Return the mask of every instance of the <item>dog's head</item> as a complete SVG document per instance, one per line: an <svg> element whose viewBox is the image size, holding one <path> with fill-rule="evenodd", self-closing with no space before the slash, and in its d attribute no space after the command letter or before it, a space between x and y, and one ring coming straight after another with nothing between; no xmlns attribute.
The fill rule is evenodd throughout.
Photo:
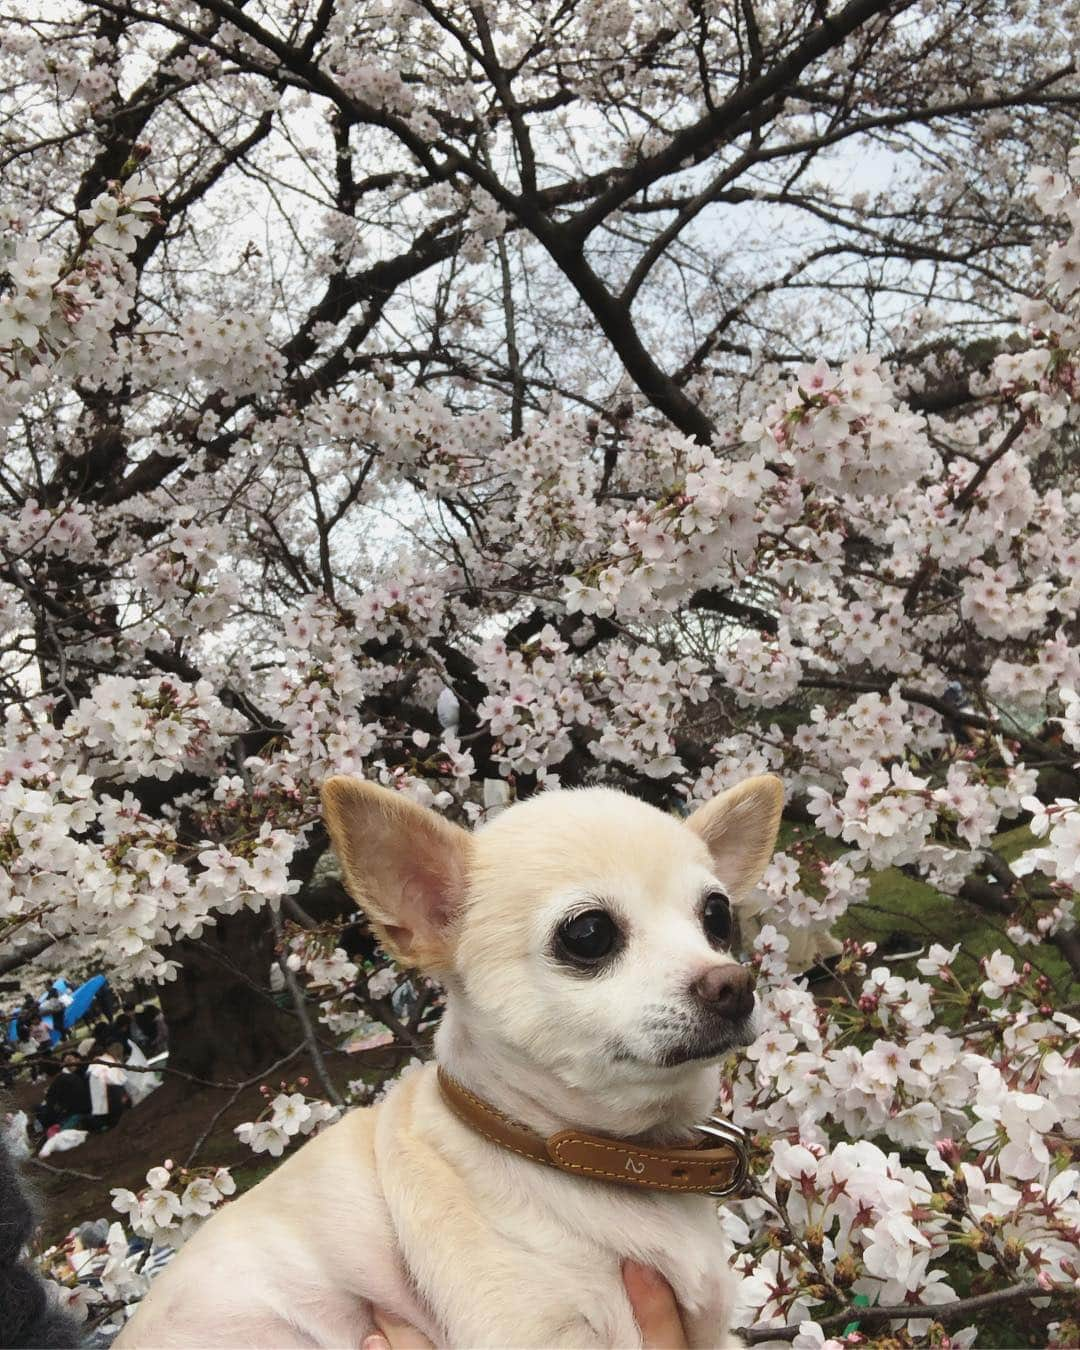
<svg viewBox="0 0 1080 1350"><path fill-rule="evenodd" d="M752 973L731 952L738 900L756 883L771 856L779 824L783 792L778 778L763 776L746 780L681 821L622 793L600 788L543 793L512 807L472 834L389 790L345 776L332 779L322 789L326 818L349 890L371 918L385 946L404 964L425 969L442 980L479 1037L490 1037L570 1087L665 1080L683 1066L699 1066L754 1038Z"/></svg>

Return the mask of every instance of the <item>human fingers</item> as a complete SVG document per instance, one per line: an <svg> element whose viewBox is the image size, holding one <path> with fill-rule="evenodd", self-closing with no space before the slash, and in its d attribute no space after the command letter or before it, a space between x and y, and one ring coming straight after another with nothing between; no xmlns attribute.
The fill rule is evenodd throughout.
<svg viewBox="0 0 1080 1350"><path fill-rule="evenodd" d="M433 1344L416 1328L407 1322L377 1309L375 1315L377 1330L369 1334L362 1343L362 1350L434 1350Z"/></svg>
<svg viewBox="0 0 1080 1350"><path fill-rule="evenodd" d="M625 1261L622 1270L624 1283L642 1336L644 1350L686 1350L687 1340L675 1298L668 1283L654 1270L637 1262Z"/></svg>

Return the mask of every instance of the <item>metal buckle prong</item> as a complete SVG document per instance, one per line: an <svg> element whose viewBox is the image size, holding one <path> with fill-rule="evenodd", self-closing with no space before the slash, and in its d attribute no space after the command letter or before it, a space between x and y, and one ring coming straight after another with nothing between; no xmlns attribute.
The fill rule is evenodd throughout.
<svg viewBox="0 0 1080 1350"><path fill-rule="evenodd" d="M748 1132L734 1122L713 1114L708 1119L708 1124L719 1130L726 1131L734 1138L745 1144L749 1142L750 1136Z"/></svg>
<svg viewBox="0 0 1080 1350"><path fill-rule="evenodd" d="M696 1130L712 1138L717 1139L731 1147L737 1155L737 1165L732 1181L728 1186L709 1190L707 1194L715 1198L723 1198L741 1190L749 1174L749 1137L743 1129L731 1122L715 1116L710 1116L707 1122L693 1126Z"/></svg>

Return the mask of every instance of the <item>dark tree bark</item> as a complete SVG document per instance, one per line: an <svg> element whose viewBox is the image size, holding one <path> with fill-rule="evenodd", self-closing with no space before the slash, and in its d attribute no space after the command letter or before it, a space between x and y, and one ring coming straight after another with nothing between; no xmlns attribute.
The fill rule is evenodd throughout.
<svg viewBox="0 0 1080 1350"><path fill-rule="evenodd" d="M238 1080L252 1076L293 1049L302 1037L294 1017L274 1004L268 987L274 941L267 915L248 911L222 917L197 940L178 943L168 953L183 965L179 978L162 986L161 1005L169 1028L170 1067L212 1081Z"/></svg>

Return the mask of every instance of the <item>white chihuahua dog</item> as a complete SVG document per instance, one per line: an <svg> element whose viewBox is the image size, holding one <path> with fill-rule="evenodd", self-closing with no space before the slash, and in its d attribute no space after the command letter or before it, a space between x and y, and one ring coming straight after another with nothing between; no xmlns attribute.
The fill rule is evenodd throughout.
<svg viewBox="0 0 1080 1350"><path fill-rule="evenodd" d="M201 1228L159 1278L116 1344L120 1347L357 1347L373 1328L378 1307L415 1325L441 1347L632 1347L642 1343L619 1272L627 1257L657 1269L675 1290L692 1347L739 1347L729 1328L735 1278L713 1197L737 1180L740 1158L721 1123L701 1127L717 1103L720 1057L755 1037L752 977L730 954L732 908L762 874L775 844L783 800L779 780L764 775L729 790L682 822L620 792L599 788L543 793L509 809L472 834L389 790L345 776L329 780L322 792L330 833L350 891L398 960L434 974L447 988L446 1011L435 1040L437 1062L404 1076L378 1106L349 1113Z"/></svg>

